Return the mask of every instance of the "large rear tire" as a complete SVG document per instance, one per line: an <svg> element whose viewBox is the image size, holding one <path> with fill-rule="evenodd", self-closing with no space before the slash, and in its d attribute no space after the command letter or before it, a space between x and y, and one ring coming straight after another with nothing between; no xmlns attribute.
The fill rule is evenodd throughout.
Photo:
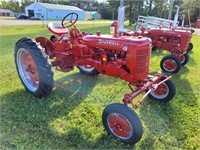
<svg viewBox="0 0 200 150"><path fill-rule="evenodd" d="M141 139L143 132L143 130L141 122L139 118L135 112L124 104L114 103L115 104L111 104L106 107L103 112L102 117L103 124L107 132L112 135L116 138L120 139L123 142L129 144L135 144Z"/></svg>
<svg viewBox="0 0 200 150"><path fill-rule="evenodd" d="M40 98L44 96L46 96L52 91L54 83L53 76L54 75L51 69L51 65L48 60L48 57L42 49L42 47L40 46L35 42L28 38L23 38L19 40L18 40L15 46L14 53L16 68L21 81L27 91L35 96Z"/></svg>

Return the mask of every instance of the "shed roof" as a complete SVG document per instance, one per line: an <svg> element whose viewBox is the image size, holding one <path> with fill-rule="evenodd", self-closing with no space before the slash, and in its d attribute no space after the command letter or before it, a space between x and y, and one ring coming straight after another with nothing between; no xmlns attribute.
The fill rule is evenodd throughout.
<svg viewBox="0 0 200 150"><path fill-rule="evenodd" d="M12 10L6 9L0 9L0 13L15 13L11 11Z"/></svg>
<svg viewBox="0 0 200 150"><path fill-rule="evenodd" d="M81 11L85 11L75 6L63 5L55 4L45 3L35 2L35 3L40 5L48 9L56 9L60 10L58 9L63 10L70 10Z"/></svg>

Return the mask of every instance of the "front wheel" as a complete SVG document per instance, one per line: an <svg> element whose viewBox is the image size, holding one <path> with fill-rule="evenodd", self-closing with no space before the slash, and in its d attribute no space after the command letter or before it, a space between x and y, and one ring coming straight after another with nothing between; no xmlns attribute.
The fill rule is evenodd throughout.
<svg viewBox="0 0 200 150"><path fill-rule="evenodd" d="M161 69L165 72L170 73L176 73L180 71L181 67L181 63L180 60L175 56L169 55L167 56L166 56L161 60L160 65Z"/></svg>
<svg viewBox="0 0 200 150"><path fill-rule="evenodd" d="M174 95L175 97L176 89L174 84L171 80L167 80L167 81L159 85L155 90L150 92L148 96L150 98L160 102L168 102L173 99ZM161 81L165 79L164 76L161 80Z"/></svg>
<svg viewBox="0 0 200 150"><path fill-rule="evenodd" d="M158 48L156 46L152 46L151 49L153 51L154 51Z"/></svg>
<svg viewBox="0 0 200 150"><path fill-rule="evenodd" d="M190 42L187 49L187 53L189 53L193 48L193 44Z"/></svg>
<svg viewBox="0 0 200 150"><path fill-rule="evenodd" d="M83 65L85 66L81 65L77 67L80 71L82 73L86 75L93 76L100 74L99 73L95 68L89 65Z"/></svg>
<svg viewBox="0 0 200 150"><path fill-rule="evenodd" d="M51 70L51 65L48 60L48 57L37 43L28 38L21 38L16 44L14 53L16 68L19 76L22 83L27 91L35 96L40 98L49 94L53 88L54 81L53 80L53 73Z"/></svg>
<svg viewBox="0 0 200 150"><path fill-rule="evenodd" d="M179 60L180 60L182 66L186 65L187 64L189 60L189 56L188 53L184 53L186 54L182 54L179 56Z"/></svg>
<svg viewBox="0 0 200 150"><path fill-rule="evenodd" d="M115 104L111 104L106 107L103 112L102 117L103 124L107 132L112 135L116 138L120 139L123 142L129 144L135 144L141 139L143 132L143 130L141 122L139 118L135 112L124 104L114 103Z"/></svg>

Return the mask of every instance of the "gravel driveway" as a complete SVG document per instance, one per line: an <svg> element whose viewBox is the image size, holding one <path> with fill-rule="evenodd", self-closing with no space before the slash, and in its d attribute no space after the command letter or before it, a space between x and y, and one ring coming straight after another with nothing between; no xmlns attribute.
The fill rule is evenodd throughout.
<svg viewBox="0 0 200 150"><path fill-rule="evenodd" d="M20 25L41 25L39 24L43 25L43 23L46 24L50 23L48 22L53 22L51 21L35 20L26 20L10 19L2 19L1 17L0 22L0 26L5 26ZM93 21L80 21L79 23L77 20L77 24L93 24ZM113 21L97 21L95 22L94 20L95 23L102 24L106 24L104 23L108 24L112 22ZM58 20L57 22L59 22Z"/></svg>

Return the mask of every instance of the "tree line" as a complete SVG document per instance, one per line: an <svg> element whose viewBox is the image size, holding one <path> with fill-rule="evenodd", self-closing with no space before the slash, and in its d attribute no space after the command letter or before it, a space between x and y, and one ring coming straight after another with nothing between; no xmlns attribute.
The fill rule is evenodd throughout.
<svg viewBox="0 0 200 150"><path fill-rule="evenodd" d="M69 5L76 6L86 11L96 11L100 13L103 19L111 19L116 20L118 15L118 9L120 2L120 0L104 0L103 2L99 2L96 0L23 0L20 2L16 0L11 0L7 1L3 0L0 3L0 8L5 9L9 9L16 13L22 13L25 11L25 7L31 4L36 1L37 2L48 3L65 5ZM125 14L126 20L129 20L129 25L131 25L137 21L137 19L138 15L149 16L153 16L167 19L170 7L169 2L168 0L124 0L124 4L126 12ZM188 24L188 20L189 20L188 16L190 16L190 18L191 22L195 22L199 17L200 20L200 0L171 0L174 1L174 2L172 14L172 19L173 19L176 12L175 5L179 5L180 7L179 16L179 20L182 19L182 16L184 13L185 17L185 23Z"/></svg>

